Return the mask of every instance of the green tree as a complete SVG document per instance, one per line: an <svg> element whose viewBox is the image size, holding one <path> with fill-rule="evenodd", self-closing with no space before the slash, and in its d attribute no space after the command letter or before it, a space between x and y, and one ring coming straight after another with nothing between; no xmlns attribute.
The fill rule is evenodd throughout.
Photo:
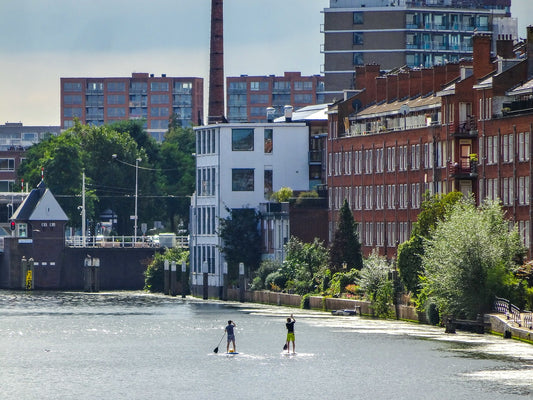
<svg viewBox="0 0 533 400"><path fill-rule="evenodd" d="M462 193L454 191L444 195L440 194L430 197L428 191L425 195L425 199L422 204L417 220L413 226L410 239L398 246L398 253L397 260L400 279L405 288L416 296L420 290L419 276L422 274L421 257L424 253L423 244L425 238L429 238L437 223L443 219L450 207L463 197Z"/></svg>
<svg viewBox="0 0 533 400"><path fill-rule="evenodd" d="M219 223L219 235L223 242L221 249L228 264L228 275L229 279L234 280L238 279L239 270L238 266L240 262L243 262L245 267L245 274L248 276L259 267L261 255L261 239L259 231L259 226L260 216L255 210L250 208L234 209L225 208L229 215L225 218L220 218Z"/></svg>
<svg viewBox="0 0 533 400"><path fill-rule="evenodd" d="M183 261L188 262L189 260L189 252L181 248L168 248L162 253L156 253L152 261L148 266L144 274L145 276L145 283L144 290L147 290L151 292L164 292L164 263L166 259L170 263L174 260L179 267ZM181 282L181 272L177 275L177 280L183 284L187 285L186 292L188 292L188 282ZM178 268L181 271L181 267Z"/></svg>
<svg viewBox="0 0 533 400"><path fill-rule="evenodd" d="M339 213L339 218L338 227L335 232L333 241L330 247L330 265L333 272L341 271L343 263L347 264L348 269L355 268L359 270L363 267L361 248L357 231L357 225L354 220L353 215L346 200L345 199Z"/></svg>
<svg viewBox="0 0 533 400"><path fill-rule="evenodd" d="M195 152L195 136L194 131L190 128L172 127L167 133L161 147L160 155L161 157L160 165L162 177L162 184L166 191L165 207L170 226L171 231L176 232L178 227L187 228L189 224L189 215L190 197L194 191L195 187L195 161L192 154Z"/></svg>
<svg viewBox="0 0 533 400"><path fill-rule="evenodd" d="M317 274L321 271L327 268L329 256L327 248L317 238L311 243L305 243L295 237L291 237L289 241L285 246L286 256L281 268L281 272L287 281L291 281L296 292L301 295L311 292L316 291L315 287L318 287Z"/></svg>
<svg viewBox="0 0 533 400"><path fill-rule="evenodd" d="M391 268L387 262L386 258L379 256L377 252L373 252L364 262L364 265L360 272L360 276L358 283L371 303L372 310L377 316L384 317L388 317L392 316L392 312L390 306L393 302L393 282L389 279L389 275Z"/></svg>
<svg viewBox="0 0 533 400"><path fill-rule="evenodd" d="M472 199L465 199L456 203L442 221L437 224L431 237L424 242L424 254L421 259L425 277L422 283L423 291L428 303L435 303L441 315L453 315L457 317L471 318L490 310L494 296L507 291L507 287L513 280L513 270L520 264L525 253L516 229L510 231L499 203L487 201L476 209Z"/></svg>

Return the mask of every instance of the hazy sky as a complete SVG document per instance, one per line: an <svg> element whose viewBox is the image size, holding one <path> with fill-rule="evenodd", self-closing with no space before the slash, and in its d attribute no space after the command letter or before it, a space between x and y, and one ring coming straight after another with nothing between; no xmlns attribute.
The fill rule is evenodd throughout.
<svg viewBox="0 0 533 400"><path fill-rule="evenodd" d="M59 125L60 77L82 77L131 76L131 72L145 72L157 75L203 77L207 88L210 24L210 0L65 0L0 0L0 13L2 20L0 27L0 123L21 121L26 125ZM224 32L225 72L228 76L281 74L285 71L300 71L305 75L318 74L323 63L320 47L324 40L320 30L323 19L322 10L329 5L329 0L224 0ZM533 24L533 0L512 0L512 15L518 18L520 36L525 37L527 25Z"/></svg>

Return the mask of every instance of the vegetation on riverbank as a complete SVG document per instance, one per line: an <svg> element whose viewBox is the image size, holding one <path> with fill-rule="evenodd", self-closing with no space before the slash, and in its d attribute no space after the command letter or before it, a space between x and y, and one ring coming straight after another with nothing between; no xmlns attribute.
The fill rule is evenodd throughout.
<svg viewBox="0 0 533 400"><path fill-rule="evenodd" d="M356 224L346 201L340 213L342 219L349 215L352 221L341 220L332 245L327 249L322 242L304 243L292 237L285 247L286 258L283 263L272 260L264 260L255 273L252 285L253 290L264 289L303 295L302 307L308 307L308 295L318 295L370 301L374 316L390 317L391 304L415 304L419 310L426 313L429 322L436 324L449 315L459 318L474 318L481 313L490 312L495 296L508 298L519 307L533 309L532 271L524 263L525 249L516 228L510 229L499 203L487 201L477 208L471 198L464 198L461 193L453 192L446 195L427 196L409 240L400 245L397 260L388 260L375 252L363 260L361 256ZM349 249L358 248L358 255Z"/></svg>

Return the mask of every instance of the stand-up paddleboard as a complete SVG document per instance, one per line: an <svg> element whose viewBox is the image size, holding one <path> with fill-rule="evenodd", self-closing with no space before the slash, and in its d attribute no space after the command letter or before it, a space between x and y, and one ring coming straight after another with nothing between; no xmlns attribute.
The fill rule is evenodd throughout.
<svg viewBox="0 0 533 400"><path fill-rule="evenodd" d="M227 352L226 355L235 355L240 354L238 352L230 351L231 352Z"/></svg>

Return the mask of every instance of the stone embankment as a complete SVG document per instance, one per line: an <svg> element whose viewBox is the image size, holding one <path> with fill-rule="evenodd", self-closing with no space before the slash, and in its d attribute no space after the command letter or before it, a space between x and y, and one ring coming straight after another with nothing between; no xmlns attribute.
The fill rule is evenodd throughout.
<svg viewBox="0 0 533 400"><path fill-rule="evenodd" d="M499 334L506 338L512 338L530 342L533 342L533 330L523 326L518 326L518 324L510 320L503 314L485 314L484 321L490 333ZM319 296L309 296L309 308L326 311L341 310L355 310L357 314L371 316L372 312L369 301L334 298ZM246 291L244 294L244 301L250 302L283 306L300 307L303 296L285 293L266 291ZM423 323L428 323L425 314L417 311L415 307L404 305L390 306L399 319ZM238 289L228 289L228 300L236 301L240 301L241 295Z"/></svg>

